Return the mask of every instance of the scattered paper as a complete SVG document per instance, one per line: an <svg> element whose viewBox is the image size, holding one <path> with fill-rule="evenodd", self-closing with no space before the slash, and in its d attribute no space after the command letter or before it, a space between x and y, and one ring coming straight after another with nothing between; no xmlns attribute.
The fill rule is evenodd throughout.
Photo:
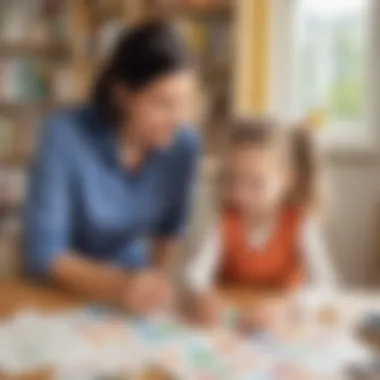
<svg viewBox="0 0 380 380"><path fill-rule="evenodd" d="M164 317L147 320L135 320L124 315L100 309L87 308L63 314L44 314L35 310L26 310L0 323L0 368L7 373L14 374L37 370L45 367L54 368L56 372L56 380L93 379L100 375L107 376L119 376L123 375L136 376L148 368L156 368L176 376L181 379L234 380L262 379L273 380L292 380L299 377L310 379L338 379L346 365L351 362L368 356L367 352L353 342L351 338L332 328L314 329L305 328L302 333L284 334L281 338L268 333L243 338L235 332L225 327L212 331L196 330L182 325L173 319Z"/></svg>

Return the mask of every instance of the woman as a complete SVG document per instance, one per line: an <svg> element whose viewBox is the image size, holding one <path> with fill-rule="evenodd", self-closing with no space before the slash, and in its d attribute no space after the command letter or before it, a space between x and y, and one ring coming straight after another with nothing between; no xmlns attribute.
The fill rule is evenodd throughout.
<svg viewBox="0 0 380 380"><path fill-rule="evenodd" d="M194 81L190 58L179 35L168 25L156 23L141 26L122 37L105 71L95 86L92 101L88 106L55 114L47 123L33 168L26 211L25 262L27 271L34 276L47 277L54 282L85 297L121 305L136 313L145 313L162 300L166 290L165 265L169 262L184 224L188 200L199 149L197 135L182 122L186 119Z"/></svg>

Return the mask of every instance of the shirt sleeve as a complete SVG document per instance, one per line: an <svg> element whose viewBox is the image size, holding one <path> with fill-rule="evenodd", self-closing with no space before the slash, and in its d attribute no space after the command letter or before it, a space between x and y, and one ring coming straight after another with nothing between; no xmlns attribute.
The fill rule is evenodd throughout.
<svg viewBox="0 0 380 380"><path fill-rule="evenodd" d="M71 201L69 185L69 167L70 143L67 139L66 125L57 117L48 122L43 132L31 172L25 210L24 259L25 269L29 275L41 277L47 275L54 260L70 247L70 227Z"/></svg>
<svg viewBox="0 0 380 380"><path fill-rule="evenodd" d="M311 278L311 286L326 289L335 289L338 287L338 283L335 272L330 261L328 250L323 234L321 224L317 217L313 216L309 216L305 222L304 226L303 226L300 238L300 248L302 253L309 273Z"/></svg>
<svg viewBox="0 0 380 380"><path fill-rule="evenodd" d="M185 229L191 203L193 192L195 188L196 176L200 153L200 146L199 139L195 131L189 131L177 151L177 155L172 156L174 169L173 174L174 181L171 186L173 196L170 198L170 205L166 214L156 230L156 235L172 237L181 235Z"/></svg>
<svg viewBox="0 0 380 380"><path fill-rule="evenodd" d="M221 239L219 227L216 222L209 230L200 249L186 264L184 272L185 285L190 291L197 292L201 292L205 291L214 285L216 270L217 270L221 255Z"/></svg>

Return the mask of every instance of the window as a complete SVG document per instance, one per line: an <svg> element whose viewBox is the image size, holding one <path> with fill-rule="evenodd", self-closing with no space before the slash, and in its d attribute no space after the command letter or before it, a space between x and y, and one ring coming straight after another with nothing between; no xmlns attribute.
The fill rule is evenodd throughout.
<svg viewBox="0 0 380 380"><path fill-rule="evenodd" d="M321 127L323 138L329 143L357 143L361 140L369 140L369 120L371 111L369 105L371 86L371 45L376 46L371 40L372 6L376 0L278 0L277 4L281 3L282 9L277 9L277 22L288 24L277 29L274 38L280 40L275 43L275 47L285 43L288 57L284 57L284 47L282 47L282 59L287 61L282 69L279 63L273 69L281 71L274 76L287 76L292 78L284 81L286 88L277 90L284 92L287 104L277 108L290 108L292 116L309 118ZM283 10L286 2L287 12Z"/></svg>
<svg viewBox="0 0 380 380"><path fill-rule="evenodd" d="M295 57L295 106L298 113L306 114L312 118L320 118L327 128L334 129L340 134L351 134L350 129L363 127L366 117L366 77L368 65L368 40L369 0L342 0L338 1L324 0L298 0L298 4L296 20Z"/></svg>

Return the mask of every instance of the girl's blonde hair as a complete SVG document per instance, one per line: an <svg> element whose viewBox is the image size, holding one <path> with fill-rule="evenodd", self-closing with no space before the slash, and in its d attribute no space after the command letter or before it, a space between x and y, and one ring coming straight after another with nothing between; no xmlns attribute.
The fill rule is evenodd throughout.
<svg viewBox="0 0 380 380"><path fill-rule="evenodd" d="M319 162L315 140L313 137L311 129L308 124L303 122L292 125L287 125L269 117L257 117L253 118L236 120L231 123L231 133L228 140L228 147L244 146L261 147L277 147L280 149L285 149L289 155L296 172L296 183L292 192L289 197L289 203L299 206L308 208L316 207L320 200L318 195L319 191Z"/></svg>

